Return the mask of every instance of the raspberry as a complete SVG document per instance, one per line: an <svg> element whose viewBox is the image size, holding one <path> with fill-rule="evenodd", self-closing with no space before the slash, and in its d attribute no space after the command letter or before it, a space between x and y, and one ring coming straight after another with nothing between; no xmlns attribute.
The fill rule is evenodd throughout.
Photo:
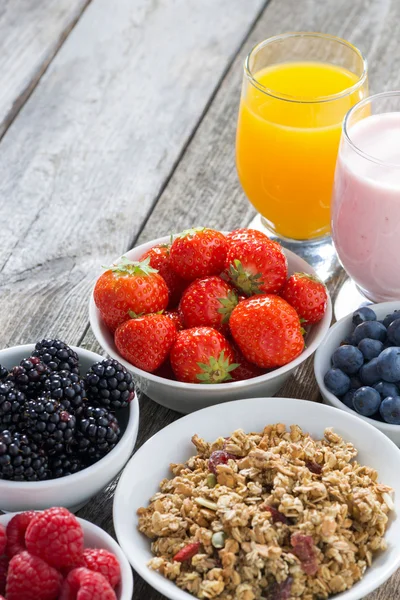
<svg viewBox="0 0 400 600"><path fill-rule="evenodd" d="M5 552L6 547L7 543L7 538L6 531L5 527L1 524L0 525L0 556L4 554Z"/></svg>
<svg viewBox="0 0 400 600"><path fill-rule="evenodd" d="M83 551L83 532L81 526L75 516L66 509L58 507L53 507L35 515L28 527L25 536L26 547L28 551L46 561L49 565L59 568L71 566L81 562Z"/></svg>
<svg viewBox="0 0 400 600"><path fill-rule="evenodd" d="M47 564L40 558L36 556L32 556L29 552L25 551L14 556L10 561L7 579L6 592L7 600L54 600L57 596L61 587L62 577L58 571Z"/></svg>
<svg viewBox="0 0 400 600"><path fill-rule="evenodd" d="M6 529L7 539L7 549L6 554L10 560L14 555L26 550L25 539L25 533L28 526L31 521L37 514L33 511L28 511L15 515L9 522Z"/></svg>
<svg viewBox="0 0 400 600"><path fill-rule="evenodd" d="M116 600L116 595L112 588L106 579L99 573L91 571L85 568L78 568L71 571L63 583L58 600Z"/></svg>
<svg viewBox="0 0 400 600"><path fill-rule="evenodd" d="M2 556L1 558L0 556L0 594L5 594L6 588L6 584L8 568L9 562L8 563L8 558L6 556ZM2 597L0 595L0 600L1 600Z"/></svg>
<svg viewBox="0 0 400 600"><path fill-rule="evenodd" d="M104 549L93 549L89 548L84 550L82 564L82 566L91 571L101 573L107 580L111 586L114 590L121 580L121 575L120 566L118 561L114 554Z"/></svg>

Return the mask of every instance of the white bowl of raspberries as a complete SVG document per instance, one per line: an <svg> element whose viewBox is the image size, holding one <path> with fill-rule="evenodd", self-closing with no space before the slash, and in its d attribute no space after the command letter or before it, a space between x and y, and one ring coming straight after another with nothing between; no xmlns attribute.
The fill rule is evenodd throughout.
<svg viewBox="0 0 400 600"><path fill-rule="evenodd" d="M75 511L103 489L122 469L132 453L138 432L139 410L132 375L118 362L81 348L69 346L61 340L44 339L34 344L12 347L0 351L0 510L15 512L23 510L38 510L57 505L65 506Z"/></svg>
<svg viewBox="0 0 400 600"><path fill-rule="evenodd" d="M67 600L78 597L90 599L115 600L131 600L133 592L133 576L129 563L119 546L107 533L95 525L85 520L77 518L65 508L53 507L41 512L30 511L0 515L0 600Z"/></svg>
<svg viewBox="0 0 400 600"><path fill-rule="evenodd" d="M188 413L218 403L248 397L271 396L277 392L291 373L315 351L329 328L332 313L330 299L325 287L308 264L295 254L286 250L259 231L241 228L228 234L200 226L169 237L160 238L136 247L114 262L97 280L90 302L90 322L96 338L104 350L133 373L142 391L159 404L182 413Z"/></svg>

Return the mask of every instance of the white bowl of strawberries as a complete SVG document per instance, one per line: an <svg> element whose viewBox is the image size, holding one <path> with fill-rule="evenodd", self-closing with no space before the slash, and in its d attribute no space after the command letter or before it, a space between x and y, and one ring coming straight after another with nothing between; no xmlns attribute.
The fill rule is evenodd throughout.
<svg viewBox="0 0 400 600"><path fill-rule="evenodd" d="M97 279L90 302L90 322L98 342L109 355L118 360L135 375L141 391L160 404L184 414L215 404L242 398L274 395L294 370L316 350L330 326L332 315L331 301L324 285L318 279L312 267L299 257L258 231L242 228L226 234L207 228L195 228L170 237L160 238L134 248L118 259Z"/></svg>

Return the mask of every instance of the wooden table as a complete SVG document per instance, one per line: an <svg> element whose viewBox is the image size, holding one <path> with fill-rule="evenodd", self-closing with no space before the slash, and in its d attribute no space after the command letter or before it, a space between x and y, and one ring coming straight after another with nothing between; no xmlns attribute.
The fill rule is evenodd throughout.
<svg viewBox="0 0 400 600"><path fill-rule="evenodd" d="M346 38L362 49L369 58L371 91L400 88L400 49L398 34L400 7L398 0L173 0L0 0L0 270L0 347L32 342L50 335L101 353L88 324L88 297L102 266L138 243L191 226L204 225L227 229L246 225L255 214L241 191L235 171L234 138L244 56L257 41L287 30L320 30ZM142 397L138 445L180 416ZM113 532L111 512L115 481L78 514ZM319 399L310 359L304 364L281 392L282 396ZM367 599L394 600L400 597L400 571ZM159 600L163 599L136 575L134 600ZM345 277L336 262L333 275L326 281L333 296Z"/></svg>

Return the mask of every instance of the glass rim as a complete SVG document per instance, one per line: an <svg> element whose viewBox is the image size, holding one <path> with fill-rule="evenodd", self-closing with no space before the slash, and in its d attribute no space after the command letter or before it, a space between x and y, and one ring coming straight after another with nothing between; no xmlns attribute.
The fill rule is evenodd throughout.
<svg viewBox="0 0 400 600"><path fill-rule="evenodd" d="M365 83L368 71L368 63L366 58L362 52L355 46L349 42L337 36L316 32L307 32L302 31L298 32L289 32L273 36L256 44L247 55L244 64L244 69L245 75L253 86L263 93L278 100L300 104L317 104L334 101L347 96L353 93ZM280 93L261 84L254 76L250 67L250 60L253 55L261 49L274 42L295 37L312 37L330 40L341 44L352 50L358 55L362 62L363 70L357 81L351 86L342 91L331 95L318 97L314 99L308 99L307 97L295 96Z"/></svg>
<svg viewBox="0 0 400 600"><path fill-rule="evenodd" d="M396 90L392 91L387 91L378 93L367 97L361 100L357 103L347 112L343 121L343 133L346 140L355 152L365 159L385 167L393 167L400 168L400 163L391 163L377 158L365 152L354 143L350 136L348 124L350 118L358 109L362 108L367 104L376 99L398 96L400 99L400 90Z"/></svg>

